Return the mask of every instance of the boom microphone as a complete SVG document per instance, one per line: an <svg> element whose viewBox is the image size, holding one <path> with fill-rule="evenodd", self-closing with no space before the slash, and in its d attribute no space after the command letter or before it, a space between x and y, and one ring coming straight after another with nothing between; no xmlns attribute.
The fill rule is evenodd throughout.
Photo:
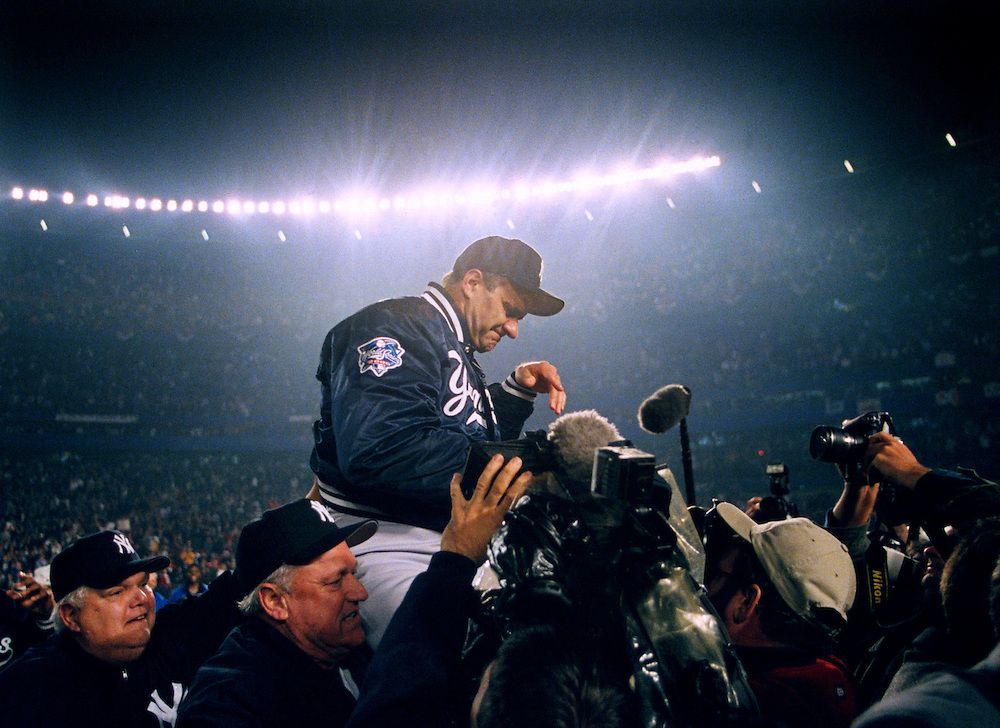
<svg viewBox="0 0 1000 728"><path fill-rule="evenodd" d="M686 420L691 401L691 392L686 386L678 384L671 384L661 388L643 402L638 411L638 418L641 429L653 434L661 434L680 424L680 431L682 462L687 502L689 507L695 505L695 491L691 452Z"/></svg>
<svg viewBox="0 0 1000 728"><path fill-rule="evenodd" d="M593 469L594 451L598 448L607 446L611 442L622 440L622 436L613 424L594 410L583 410L562 415L550 425L548 439L554 446L557 460L571 480L578 483L589 485Z"/></svg>
<svg viewBox="0 0 1000 728"><path fill-rule="evenodd" d="M679 384L671 384L661 388L652 395L643 401L638 411L638 419L640 426L644 431L654 434L663 433L671 429L684 420L689 412L691 400L691 391L686 387Z"/></svg>

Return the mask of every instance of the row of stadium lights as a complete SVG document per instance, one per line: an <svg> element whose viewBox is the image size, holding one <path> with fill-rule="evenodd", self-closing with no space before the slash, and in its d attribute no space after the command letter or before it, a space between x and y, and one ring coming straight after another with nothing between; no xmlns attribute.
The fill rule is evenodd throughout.
<svg viewBox="0 0 1000 728"><path fill-rule="evenodd" d="M420 196L400 196L393 199L368 197L333 201L308 199L286 203L282 201L216 200L210 205L205 199L195 202L189 198L180 202L170 198L165 204L160 198L136 198L133 204L127 196L113 195L104 197L104 206L113 209L126 209L131 206L138 210L200 212L228 213L234 215L266 214L283 215L287 212L293 215L306 214L352 213L397 210L442 209L452 205L491 203L499 199L523 201L535 197L550 197L555 194L593 189L655 179L664 179L680 174L721 166L720 157L714 156L708 158L696 157L686 162L662 164L651 168L608 175L582 177L573 181L543 184L534 186L520 185L511 190L476 190L463 194L427 194ZM43 203L49 201L49 193L42 189L30 189L26 192L21 186L11 189L12 199ZM64 205L73 205L77 200L72 192L66 191L60 196ZM98 207L101 199L93 193L84 198L87 206ZM945 140L950 147L957 148L957 142L951 133L945 133ZM855 173L855 166L845 158L842 163L849 174ZM758 180L751 180L751 186L758 195L763 192ZM121 231L126 239L132 235L129 228L124 224ZM288 241L284 231L277 230L280 242ZM594 220L594 215L585 208L584 213L589 222ZM210 239L207 231L202 229L200 235L206 242ZM672 198L667 197L666 201L671 210L676 207ZM509 217L505 222L512 231L516 227ZM42 218L40 225L43 231L49 230L46 221ZM354 235L359 241L363 238L360 230L355 228Z"/></svg>
<svg viewBox="0 0 1000 728"><path fill-rule="evenodd" d="M456 206L470 206L487 205L500 200L524 201L572 192L579 192L652 180L663 180L680 174L700 171L722 165L719 156L697 157L685 162L666 163L653 167L610 174L584 176L571 181L551 182L535 185L524 184L502 189L478 188L456 193L428 193L416 195L402 195L392 198L371 196L332 200L317 200L310 198L291 201L260 201L233 199L212 201L187 199L182 200L108 195L103 198L104 207L117 210L128 209L190 213L194 212L239 215L265 214L282 215L346 214L447 209ZM13 199L45 204L51 199L48 190L13 187L10 194ZM97 207L103 202L97 194L89 194L81 200L87 207ZM66 206L78 205L78 198L72 191L62 192L61 199Z"/></svg>

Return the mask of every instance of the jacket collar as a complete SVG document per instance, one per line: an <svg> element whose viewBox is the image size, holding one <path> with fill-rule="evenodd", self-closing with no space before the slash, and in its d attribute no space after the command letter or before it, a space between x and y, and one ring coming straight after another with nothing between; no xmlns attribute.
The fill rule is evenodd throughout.
<svg viewBox="0 0 1000 728"><path fill-rule="evenodd" d="M451 297L442 286L434 282L430 282L422 295L442 316L451 330L466 349L469 337L464 318L458 313Z"/></svg>

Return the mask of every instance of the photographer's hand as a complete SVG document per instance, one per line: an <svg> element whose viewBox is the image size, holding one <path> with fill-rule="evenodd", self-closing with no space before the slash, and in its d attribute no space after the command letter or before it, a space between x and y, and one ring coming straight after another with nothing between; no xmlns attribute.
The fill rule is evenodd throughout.
<svg viewBox="0 0 1000 728"><path fill-rule="evenodd" d="M912 490L920 478L931 470L918 462L914 454L903 444L902 440L887 433L876 433L870 437L867 455L869 459L868 467L877 469L884 479Z"/></svg>
<svg viewBox="0 0 1000 728"><path fill-rule="evenodd" d="M518 385L539 393L549 393L549 408L557 414L562 414L566 403L566 394L555 366L546 361L521 363L515 370L514 377Z"/></svg>
<svg viewBox="0 0 1000 728"><path fill-rule="evenodd" d="M513 480L520 469L522 462L520 458L514 457L504 465L503 455L497 454L488 462L478 480L471 498L467 501L461 491L461 474L454 474L450 486L452 508L451 519L442 533L441 550L463 554L478 565L485 561L487 545L515 501L524 493L532 479L531 473L526 471Z"/></svg>

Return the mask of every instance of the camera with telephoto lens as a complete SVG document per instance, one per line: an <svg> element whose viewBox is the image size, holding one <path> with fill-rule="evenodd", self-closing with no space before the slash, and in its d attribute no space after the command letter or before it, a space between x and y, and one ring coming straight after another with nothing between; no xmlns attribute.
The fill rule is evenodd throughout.
<svg viewBox="0 0 1000 728"><path fill-rule="evenodd" d="M829 426L819 426L813 430L810 440L810 455L816 460L836 464L842 467L846 480L857 484L866 480L864 472L869 437L880 432L886 432L895 436L895 428L891 415L883 411L871 411L844 422L841 428Z"/></svg>

